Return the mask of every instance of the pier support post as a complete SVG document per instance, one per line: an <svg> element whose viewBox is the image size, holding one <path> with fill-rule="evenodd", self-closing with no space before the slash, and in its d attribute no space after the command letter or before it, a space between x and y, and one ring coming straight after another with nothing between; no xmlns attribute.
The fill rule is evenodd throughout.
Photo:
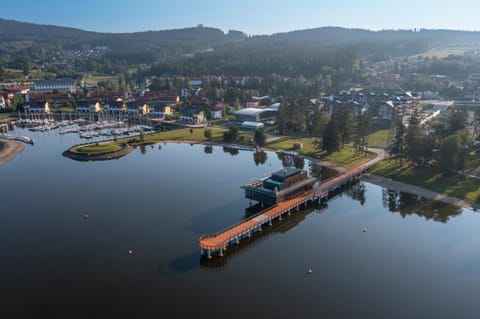
<svg viewBox="0 0 480 319"><path fill-rule="evenodd" d="M291 216L290 208L289 210L288 208L287 215L290 216Z"/></svg>
<svg viewBox="0 0 480 319"><path fill-rule="evenodd" d="M240 244L240 237L237 237L236 240L236 244Z"/></svg>
<svg viewBox="0 0 480 319"><path fill-rule="evenodd" d="M248 231L247 237L248 236L250 239L251 235L251 231Z"/></svg>
<svg viewBox="0 0 480 319"><path fill-rule="evenodd" d="M208 259L211 259L212 258L211 253L211 251L209 250L207 250L207 255Z"/></svg>
<svg viewBox="0 0 480 319"><path fill-rule="evenodd" d="M221 247L219 254L220 258L221 257L225 256L223 254L223 250Z"/></svg>
<svg viewBox="0 0 480 319"><path fill-rule="evenodd" d="M283 220L282 219L282 214L280 214L279 217L279 221Z"/></svg>
<svg viewBox="0 0 480 319"><path fill-rule="evenodd" d="M272 226L272 220L270 218L269 222L269 226Z"/></svg>
<svg viewBox="0 0 480 319"><path fill-rule="evenodd" d="M262 229L261 223L258 227L258 231L260 231L261 233Z"/></svg>

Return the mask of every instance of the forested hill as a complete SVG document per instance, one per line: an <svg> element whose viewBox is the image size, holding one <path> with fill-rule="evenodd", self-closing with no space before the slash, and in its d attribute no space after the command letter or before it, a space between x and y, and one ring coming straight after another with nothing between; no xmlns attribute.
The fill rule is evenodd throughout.
<svg viewBox="0 0 480 319"><path fill-rule="evenodd" d="M372 31L360 29L349 29L337 27L325 27L274 34L270 36L256 36L248 37L240 31L232 31L226 34L222 30L205 27L198 27L160 31L153 31L126 33L103 33L87 31L65 27L19 22L0 18L0 41L4 43L26 41L37 43L55 44L65 49L86 48L98 46L105 46L117 50L131 50L150 51L161 48L178 48L177 52L169 52L176 56L180 53L193 53L218 46L229 45L239 48L238 40L246 40L239 47L244 48L255 48L259 46L264 46L271 49L289 47L298 47L312 49L355 44L362 48L362 43L368 47L372 44L391 47L398 55L421 51L433 46L442 46L480 43L480 32L457 31L447 30L400 30Z"/></svg>
<svg viewBox="0 0 480 319"><path fill-rule="evenodd" d="M475 45L480 47L480 32L441 30L397 30L375 31L334 27L324 27L269 35L247 36L240 31L230 31L226 33L219 29L200 26L173 30L126 33L103 33L86 31L70 28L19 22L0 19L0 67L24 68L26 74L32 61L38 64L54 66L51 70L62 69L60 61L65 65L75 66L76 70L118 74L118 70L137 65L151 65L151 71L156 74L174 74L191 75L214 74L243 75L261 75L276 74L289 76L302 74L312 78L318 74L336 74L339 79L360 77L361 61L382 61L390 57L420 54L432 48ZM93 56L83 53L70 54L69 50L86 51L98 47L108 48ZM327 68L335 68L334 72Z"/></svg>
<svg viewBox="0 0 480 319"><path fill-rule="evenodd" d="M160 31L151 31L128 33L100 33L64 27L19 22L10 20L0 19L0 42L5 43L23 43L17 47L24 47L28 43L32 46L55 44L56 48L69 49L86 49L98 46L105 46L113 50L150 52L165 49L165 52L160 51L160 55L169 54L174 55L188 53L193 53L207 49L217 45L243 37L242 33L232 32L225 35L223 31L213 28L199 27Z"/></svg>

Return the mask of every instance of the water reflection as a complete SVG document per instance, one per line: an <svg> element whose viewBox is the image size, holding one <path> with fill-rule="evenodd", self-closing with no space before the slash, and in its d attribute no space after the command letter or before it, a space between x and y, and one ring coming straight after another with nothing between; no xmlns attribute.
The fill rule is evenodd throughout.
<svg viewBox="0 0 480 319"><path fill-rule="evenodd" d="M257 151L253 153L253 155L254 161L256 166L265 164L268 158L267 154L266 152L262 150L263 151Z"/></svg>
<svg viewBox="0 0 480 319"><path fill-rule="evenodd" d="M418 216L423 217L427 220L431 220L439 222L446 223L453 217L460 215L462 212L462 208L451 204L430 200L420 196L403 192L396 190L383 188L382 193L382 200L383 206L393 213L399 213L403 217L414 214Z"/></svg>
<svg viewBox="0 0 480 319"><path fill-rule="evenodd" d="M304 169L305 164L305 160L303 157L286 154L279 152L276 153L278 157L282 162L283 167L294 167L300 169Z"/></svg>
<svg viewBox="0 0 480 319"><path fill-rule="evenodd" d="M204 153L207 154L212 154L213 152L213 147L210 145L206 145L204 148Z"/></svg>
<svg viewBox="0 0 480 319"><path fill-rule="evenodd" d="M366 186L364 183L360 182L349 187L345 190L344 194L354 200L359 201L362 206L365 204L366 198L365 194L366 192Z"/></svg>
<svg viewBox="0 0 480 319"><path fill-rule="evenodd" d="M215 271L223 270L230 259L238 255L253 246L275 234L280 233L285 233L300 224L310 213L315 212L321 213L326 210L328 206L326 205L311 204L310 206L292 214L291 216L285 215L281 221L275 219L271 226L264 226L261 232L254 232L251 237L242 239L239 244L235 245L229 246L224 256L222 257L217 257L210 259L203 257L200 258L200 264L203 269Z"/></svg>
<svg viewBox="0 0 480 319"><path fill-rule="evenodd" d="M314 163L310 163L310 172L311 176L315 177L320 181L326 180L340 173L336 170L332 168L325 166L319 165Z"/></svg>
<svg viewBox="0 0 480 319"><path fill-rule="evenodd" d="M231 148L231 147L224 146L223 149L223 150L225 153L229 153L230 155L234 156L239 154L239 149L235 148Z"/></svg>

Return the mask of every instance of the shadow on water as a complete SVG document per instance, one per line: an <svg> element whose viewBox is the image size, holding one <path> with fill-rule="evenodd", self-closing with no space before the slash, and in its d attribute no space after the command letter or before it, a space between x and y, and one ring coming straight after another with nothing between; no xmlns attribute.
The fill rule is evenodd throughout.
<svg viewBox="0 0 480 319"><path fill-rule="evenodd" d="M285 233L299 224L306 218L306 216L313 212L321 213L327 209L327 205L312 204L307 207L297 212L294 212L289 216L285 214L281 221L276 219L271 226L264 226L261 232L254 232L250 238L243 238L239 244L229 246L223 257L215 256L214 258L210 259L204 256L200 257L200 264L202 269L213 271L219 271L223 270L230 259L238 255L253 246L275 234L280 233ZM197 254L197 264L199 258Z"/></svg>
<svg viewBox="0 0 480 319"><path fill-rule="evenodd" d="M382 191L382 202L384 207L388 209L391 213L399 213L404 218L410 215L416 215L420 217L423 217L427 220L431 220L443 223L446 223L453 217L459 216L463 211L460 207L450 204L427 199L418 195L403 192L396 190L383 188Z"/></svg>
<svg viewBox="0 0 480 319"><path fill-rule="evenodd" d="M196 251L189 254L177 257L157 267L157 270L161 273L171 275L180 274L188 272L193 270L198 267L198 261L199 251Z"/></svg>
<svg viewBox="0 0 480 319"><path fill-rule="evenodd" d="M226 212L235 211L235 203L228 203L226 204L217 206L213 208L200 213L190 219L190 223L185 227L190 231L199 235L212 232L212 230L217 230L222 229L226 227L230 221L227 220L228 218L225 213Z"/></svg>

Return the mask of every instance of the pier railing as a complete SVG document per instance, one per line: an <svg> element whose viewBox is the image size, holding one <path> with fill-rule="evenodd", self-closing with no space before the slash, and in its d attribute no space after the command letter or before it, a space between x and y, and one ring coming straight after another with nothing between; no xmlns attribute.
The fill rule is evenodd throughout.
<svg viewBox="0 0 480 319"><path fill-rule="evenodd" d="M301 205L313 200L326 198L330 192L343 186L356 179L372 166L381 161L384 157L384 153L380 150L375 158L357 167L325 180L317 189L302 192L292 199L282 202L263 210L258 213L227 227L220 231L202 236L198 239L203 253L205 251L210 259L212 252L219 252L220 257L231 243L239 243L240 239L246 236L250 236L254 231L261 231L262 225L267 223L271 224L273 219L277 218L281 219L282 215L286 213L290 214L291 209L297 208ZM238 227L238 231L234 230Z"/></svg>

